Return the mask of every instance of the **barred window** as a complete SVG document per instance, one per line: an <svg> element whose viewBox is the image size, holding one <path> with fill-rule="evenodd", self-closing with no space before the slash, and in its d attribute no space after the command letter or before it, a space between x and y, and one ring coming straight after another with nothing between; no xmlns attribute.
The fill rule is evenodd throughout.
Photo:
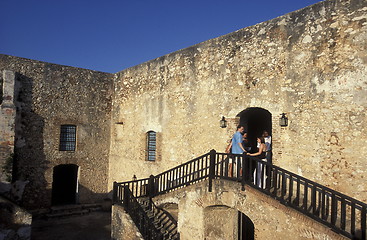
<svg viewBox="0 0 367 240"><path fill-rule="evenodd" d="M155 161L156 159L156 132L152 131L148 131L147 134L147 160L150 161Z"/></svg>
<svg viewBox="0 0 367 240"><path fill-rule="evenodd" d="M76 147L76 126L74 125L61 125L60 138L60 143L59 150L62 151L75 151Z"/></svg>

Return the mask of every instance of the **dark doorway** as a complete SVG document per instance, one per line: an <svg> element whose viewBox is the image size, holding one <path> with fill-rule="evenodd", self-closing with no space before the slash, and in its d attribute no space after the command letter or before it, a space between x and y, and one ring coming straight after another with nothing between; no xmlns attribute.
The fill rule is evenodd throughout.
<svg viewBox="0 0 367 240"><path fill-rule="evenodd" d="M238 212L238 240L253 240L255 239L254 234L255 230L254 229L254 225L250 218L241 212Z"/></svg>
<svg viewBox="0 0 367 240"><path fill-rule="evenodd" d="M63 165L59 165L54 168L53 172L52 195L52 205L60 205L73 204L77 203L77 186L78 166L73 164L67 164Z"/></svg>
<svg viewBox="0 0 367 240"><path fill-rule="evenodd" d="M247 136L251 144L252 150L252 152L256 152L256 138L262 136L262 134L264 130L268 131L268 132L271 137L272 133L272 117L270 112L262 108L258 108L254 107L252 108L248 108L243 111L237 115L240 119L240 125L244 126L245 130L246 131L248 136Z"/></svg>

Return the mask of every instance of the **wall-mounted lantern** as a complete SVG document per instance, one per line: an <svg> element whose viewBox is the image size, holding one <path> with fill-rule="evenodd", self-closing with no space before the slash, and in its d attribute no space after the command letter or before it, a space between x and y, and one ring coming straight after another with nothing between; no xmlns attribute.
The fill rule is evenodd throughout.
<svg viewBox="0 0 367 240"><path fill-rule="evenodd" d="M135 181L137 180L137 178L135 174L134 173L132 180Z"/></svg>
<svg viewBox="0 0 367 240"><path fill-rule="evenodd" d="M288 119L285 113L282 113L280 119L279 118L279 123L281 127L287 127L288 125Z"/></svg>
<svg viewBox="0 0 367 240"><path fill-rule="evenodd" d="M227 126L227 121L226 121L224 116L222 116L222 119L220 121L220 127L222 128L226 128Z"/></svg>

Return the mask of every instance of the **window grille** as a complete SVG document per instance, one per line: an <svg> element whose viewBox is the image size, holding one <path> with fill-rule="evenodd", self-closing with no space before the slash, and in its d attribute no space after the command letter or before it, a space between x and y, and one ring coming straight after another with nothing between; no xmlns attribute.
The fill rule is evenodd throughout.
<svg viewBox="0 0 367 240"><path fill-rule="evenodd" d="M75 151L76 145L76 126L74 125L61 125L60 138L60 143L59 150L62 151Z"/></svg>
<svg viewBox="0 0 367 240"><path fill-rule="evenodd" d="M147 160L150 161L155 161L156 159L156 132L152 131L148 131L150 132L147 132Z"/></svg>

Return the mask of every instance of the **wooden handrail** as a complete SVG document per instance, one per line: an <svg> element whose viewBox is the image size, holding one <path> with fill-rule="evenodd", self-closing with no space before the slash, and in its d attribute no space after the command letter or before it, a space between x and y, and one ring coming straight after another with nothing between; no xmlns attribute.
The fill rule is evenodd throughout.
<svg viewBox="0 0 367 240"><path fill-rule="evenodd" d="M127 184L124 188L124 198L123 205L126 211L131 217L137 227L145 240L163 240L164 236L162 232L156 227L154 223L154 219L150 218L147 214L146 212L131 191L128 186Z"/></svg>

